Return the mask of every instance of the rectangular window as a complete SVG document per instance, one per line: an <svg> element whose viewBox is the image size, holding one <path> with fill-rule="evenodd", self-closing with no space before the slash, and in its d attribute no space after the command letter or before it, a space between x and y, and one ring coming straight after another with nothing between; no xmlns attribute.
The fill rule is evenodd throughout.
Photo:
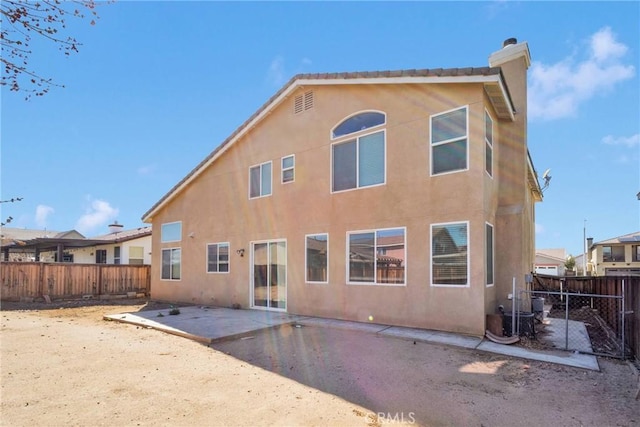
<svg viewBox="0 0 640 427"><path fill-rule="evenodd" d="M313 283L328 283L328 234L318 234L314 235L306 235L306 282Z"/></svg>
<svg viewBox="0 0 640 427"><path fill-rule="evenodd" d="M161 280L180 280L181 276L181 248L171 248L169 249L162 249L162 261Z"/></svg>
<svg viewBox="0 0 640 427"><path fill-rule="evenodd" d="M295 178L295 156L293 155L282 158L281 163L281 168L282 174L281 181L283 184L286 183L293 182Z"/></svg>
<svg viewBox="0 0 640 427"><path fill-rule="evenodd" d="M625 262L625 246L603 246L603 262Z"/></svg>
<svg viewBox="0 0 640 427"><path fill-rule="evenodd" d="M366 135L344 142L332 144L332 191L334 192L377 185L385 184L385 132L382 131Z"/></svg>
<svg viewBox="0 0 640 427"><path fill-rule="evenodd" d="M107 251L103 249L98 249L100 250L96 250L95 259L95 263L98 264L106 264L107 262Z"/></svg>
<svg viewBox="0 0 640 427"><path fill-rule="evenodd" d="M229 273L229 243L218 243L214 244L207 244L207 272L212 273Z"/></svg>
<svg viewBox="0 0 640 427"><path fill-rule="evenodd" d="M166 223L161 225L161 243L180 241L181 239L181 226L182 224L180 220L176 222Z"/></svg>
<svg viewBox="0 0 640 427"><path fill-rule="evenodd" d="M493 122L488 112L485 110L485 169L489 176L492 176L492 171L493 163L492 165L493 153Z"/></svg>
<svg viewBox="0 0 640 427"><path fill-rule="evenodd" d="M494 234L492 225L486 222L486 249L485 247L486 255L486 286L493 286L494 282L494 253L493 242Z"/></svg>
<svg viewBox="0 0 640 427"><path fill-rule="evenodd" d="M130 247L129 248L129 264L132 265L143 265L144 263L144 247L132 246Z"/></svg>
<svg viewBox="0 0 640 427"><path fill-rule="evenodd" d="M257 198L271 195L272 181L272 162L267 162L254 166L250 168L250 198Z"/></svg>
<svg viewBox="0 0 640 427"><path fill-rule="evenodd" d="M632 248L632 258L633 262L640 262L640 245L634 245Z"/></svg>
<svg viewBox="0 0 640 427"><path fill-rule="evenodd" d="M465 222L461 223L437 224L431 226L431 282L432 286L469 286L468 227L468 223Z"/></svg>
<svg viewBox="0 0 640 427"><path fill-rule="evenodd" d="M118 246L117 246L115 247L114 248L114 264L118 264L122 263L120 262L121 254L120 256L121 250L122 249Z"/></svg>
<svg viewBox="0 0 640 427"><path fill-rule="evenodd" d="M431 117L431 174L434 175L445 173L458 171L467 169L467 137L468 133L467 124L467 106L459 109L447 112L437 115Z"/></svg>
<svg viewBox="0 0 640 427"><path fill-rule="evenodd" d="M406 258L405 243L405 229L400 227L395 229L385 229L369 231L349 232L347 236L348 244L348 270L347 275L349 283L366 284L386 284L405 285L405 279Z"/></svg>

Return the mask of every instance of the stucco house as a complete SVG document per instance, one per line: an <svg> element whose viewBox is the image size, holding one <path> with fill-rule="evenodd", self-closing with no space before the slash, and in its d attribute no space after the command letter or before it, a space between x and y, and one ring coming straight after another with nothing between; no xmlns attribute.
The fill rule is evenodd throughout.
<svg viewBox="0 0 640 427"><path fill-rule="evenodd" d="M538 274L558 276L565 276L565 267L564 265L567 260L566 252L564 248L553 248L551 249L537 249L535 256L535 267L534 271Z"/></svg>
<svg viewBox="0 0 640 427"><path fill-rule="evenodd" d="M640 231L624 235L593 243L589 238L588 245L588 259L589 265L593 270L594 274L600 276L640 276Z"/></svg>
<svg viewBox="0 0 640 427"><path fill-rule="evenodd" d="M528 45L509 38L501 49L490 55L488 67L296 75L142 216L144 222L153 224L151 297L156 299L287 312L295 314L414 327L484 335L486 315L506 301L514 280L518 288L524 287L525 275L534 271L534 205L543 198L527 145L527 70L531 63Z"/></svg>
<svg viewBox="0 0 640 427"><path fill-rule="evenodd" d="M2 256L3 261L19 261L62 262L92 264L112 264L147 265L151 263L151 237L152 231L150 226L124 230L122 225L116 222L109 226L109 233L89 238L74 230L63 232L3 227L0 231Z"/></svg>

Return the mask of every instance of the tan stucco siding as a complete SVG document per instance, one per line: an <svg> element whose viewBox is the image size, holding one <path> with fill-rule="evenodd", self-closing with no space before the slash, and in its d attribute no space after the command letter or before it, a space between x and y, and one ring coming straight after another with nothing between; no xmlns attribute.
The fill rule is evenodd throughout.
<svg viewBox="0 0 640 427"><path fill-rule="evenodd" d="M298 115L293 115L292 96L230 148L175 198L154 215L152 298L228 306L236 303L248 308L250 301L250 242L271 239L285 239L287 243L287 311L300 314L365 321L372 315L376 322L461 332L483 335L487 299L495 299L495 289L485 287L485 222L494 224L496 251L496 281L505 279L499 273L506 242L520 241L511 235L498 245L500 230L508 229L510 233L523 232L523 216L503 221L496 217L498 183L484 172L484 112L487 104L481 84L443 85L419 86L395 85L323 86L303 89L314 91L314 108ZM383 111L386 115L386 180L384 185L331 194L331 129L348 116L363 110ZM405 227L406 265L406 282L405 286L349 285L346 279L347 233L353 231ZM470 287L435 287L430 285L430 225L451 222L469 223ZM463 106L469 107L469 170L437 176L430 176L429 116ZM305 234L329 233L329 284L305 284ZM272 162L272 195L267 197L249 200L249 167L268 161ZM206 244L230 242L230 273L206 273ZM160 280L161 248L180 247L182 256L182 278L176 281ZM161 224L182 220L182 238L180 242L160 244ZM295 158L295 182L280 184L281 157L294 154ZM497 165L516 158L519 153L507 153L507 160L498 160L500 137L494 143L494 175L505 173L505 168ZM521 256L512 251L514 264L521 265ZM494 134L501 125L494 117ZM243 257L235 252L240 249L246 250Z"/></svg>

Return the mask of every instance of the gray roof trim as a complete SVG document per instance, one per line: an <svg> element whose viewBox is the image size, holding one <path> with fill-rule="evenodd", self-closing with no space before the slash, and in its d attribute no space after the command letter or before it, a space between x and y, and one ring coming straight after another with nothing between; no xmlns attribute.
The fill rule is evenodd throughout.
<svg viewBox="0 0 640 427"><path fill-rule="evenodd" d="M293 77L277 92L251 116L181 180L175 185L142 216L142 221L149 224L158 210L171 200L194 179L238 140L256 125L277 106L299 87L306 86L353 84L405 84L482 83L493 86L498 85L505 98L505 103L509 108L511 121L514 119L515 109L500 67L469 67L465 68L410 69L406 70L361 72L317 73L299 74Z"/></svg>

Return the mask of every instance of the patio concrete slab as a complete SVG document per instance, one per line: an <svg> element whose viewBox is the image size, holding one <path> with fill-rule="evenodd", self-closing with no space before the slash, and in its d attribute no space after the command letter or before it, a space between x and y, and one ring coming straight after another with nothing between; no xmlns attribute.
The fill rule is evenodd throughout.
<svg viewBox="0 0 640 427"><path fill-rule="evenodd" d="M438 331L434 331L411 328L395 327L391 327L380 332L381 335L391 336L413 340L451 345L470 349L474 349L482 342L482 338L463 335Z"/></svg>
<svg viewBox="0 0 640 427"><path fill-rule="evenodd" d="M545 331L549 332L545 335L544 339L552 344L556 349L564 349L567 347L566 336L570 338L571 349L589 353L593 352L590 338L588 332L584 323L579 321L568 320L557 318L548 318L544 319L545 325ZM568 327L568 334L566 329Z"/></svg>
<svg viewBox="0 0 640 427"><path fill-rule="evenodd" d="M511 345L504 345L484 340L477 348L478 350L501 354L509 356L552 363L565 365L592 370L600 371L596 356L572 352L546 351L539 351Z"/></svg>
<svg viewBox="0 0 640 427"><path fill-rule="evenodd" d="M225 339L234 339L254 333L259 330L289 324L302 318L301 317L284 313L259 310L237 310L225 308L201 307L179 307L180 315L169 315L169 309L109 315L103 316L107 320L118 321L156 329L169 333L186 337L201 342L210 344Z"/></svg>
<svg viewBox="0 0 640 427"><path fill-rule="evenodd" d="M599 371L599 366L595 356L575 352L541 351L510 345L497 344L479 337L429 330L341 320L292 315L286 313L258 310L203 307L180 307L180 315L169 315L167 309L132 313L105 315L106 320L118 321L156 329L169 333L189 338L206 344L249 336L263 329L272 328L288 324L295 324L361 331L365 333L373 333L383 336L441 344L489 352L508 356L559 364Z"/></svg>

